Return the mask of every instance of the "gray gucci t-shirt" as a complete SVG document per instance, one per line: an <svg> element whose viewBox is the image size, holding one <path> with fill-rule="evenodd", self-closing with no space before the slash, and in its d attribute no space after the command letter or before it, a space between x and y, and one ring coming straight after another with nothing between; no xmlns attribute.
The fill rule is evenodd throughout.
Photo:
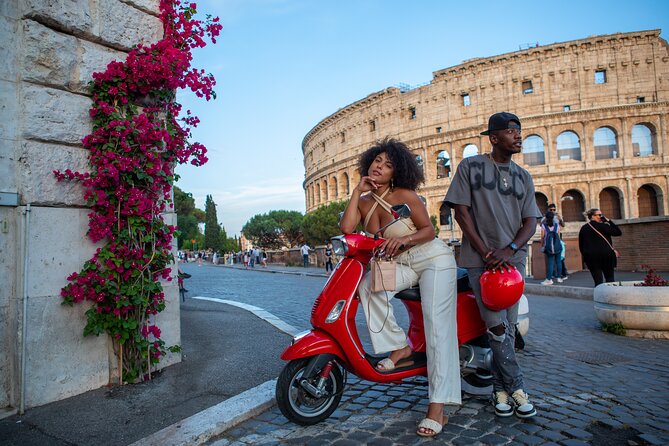
<svg viewBox="0 0 669 446"><path fill-rule="evenodd" d="M462 159L444 200L446 204L453 208L456 204L468 206L479 234L488 248L503 248L512 242L522 225L522 219L529 217L542 217L535 201L535 191L530 173L513 162L505 165L495 163L486 155L479 155ZM459 267L482 267L486 264L465 236L460 250ZM511 259L512 263L523 259L527 254L527 249L524 245Z"/></svg>

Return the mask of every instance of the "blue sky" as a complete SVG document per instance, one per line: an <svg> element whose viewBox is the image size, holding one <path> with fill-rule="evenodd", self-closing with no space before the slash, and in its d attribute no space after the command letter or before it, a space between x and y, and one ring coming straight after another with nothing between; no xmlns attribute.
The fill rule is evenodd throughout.
<svg viewBox="0 0 669 446"><path fill-rule="evenodd" d="M204 209L205 195L211 194L218 207L218 219L229 235L238 234L246 221L256 214L281 209L304 211L302 139L319 121L345 106L379 90L402 83L412 85L429 82L434 72L474 57L487 57L514 51L529 44L547 44L584 38L590 35L660 29L665 40L669 34L669 0L611 1L538 1L530 2L466 1L322 0L196 0L199 13L219 16L224 27L217 44L195 52L194 65L214 74L217 80L217 100L206 102L184 92L179 93L179 100L203 120L194 133L194 138L208 147L209 162L202 167L180 166L176 171L182 176L177 185L194 196L197 206Z"/></svg>

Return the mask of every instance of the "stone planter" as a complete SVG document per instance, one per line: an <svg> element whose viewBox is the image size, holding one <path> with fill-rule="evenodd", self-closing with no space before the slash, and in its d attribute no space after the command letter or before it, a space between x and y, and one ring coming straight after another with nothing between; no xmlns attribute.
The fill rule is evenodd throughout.
<svg viewBox="0 0 669 446"><path fill-rule="evenodd" d="M594 307L596 315L599 321L611 324L620 323L625 327L627 336L647 338L654 338L669 339L669 287L642 287L634 286L635 282L602 283L594 289Z"/></svg>

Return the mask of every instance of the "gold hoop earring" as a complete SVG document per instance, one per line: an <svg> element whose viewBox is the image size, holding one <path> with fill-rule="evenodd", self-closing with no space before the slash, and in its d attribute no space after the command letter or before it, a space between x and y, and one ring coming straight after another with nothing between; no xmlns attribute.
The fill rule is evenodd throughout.
<svg viewBox="0 0 669 446"><path fill-rule="evenodd" d="M393 189L394 189L394 182L392 178L391 177L390 184L390 188Z"/></svg>

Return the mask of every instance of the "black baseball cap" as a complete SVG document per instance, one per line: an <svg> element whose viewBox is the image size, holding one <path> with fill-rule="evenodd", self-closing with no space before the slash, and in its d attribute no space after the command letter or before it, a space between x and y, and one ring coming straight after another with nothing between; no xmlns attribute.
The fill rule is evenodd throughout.
<svg viewBox="0 0 669 446"><path fill-rule="evenodd" d="M488 123L488 129L480 134L483 135L489 135L491 131L498 130L502 130L510 128L521 128L520 120L517 116L511 113L507 112L500 112L494 114L490 116Z"/></svg>

